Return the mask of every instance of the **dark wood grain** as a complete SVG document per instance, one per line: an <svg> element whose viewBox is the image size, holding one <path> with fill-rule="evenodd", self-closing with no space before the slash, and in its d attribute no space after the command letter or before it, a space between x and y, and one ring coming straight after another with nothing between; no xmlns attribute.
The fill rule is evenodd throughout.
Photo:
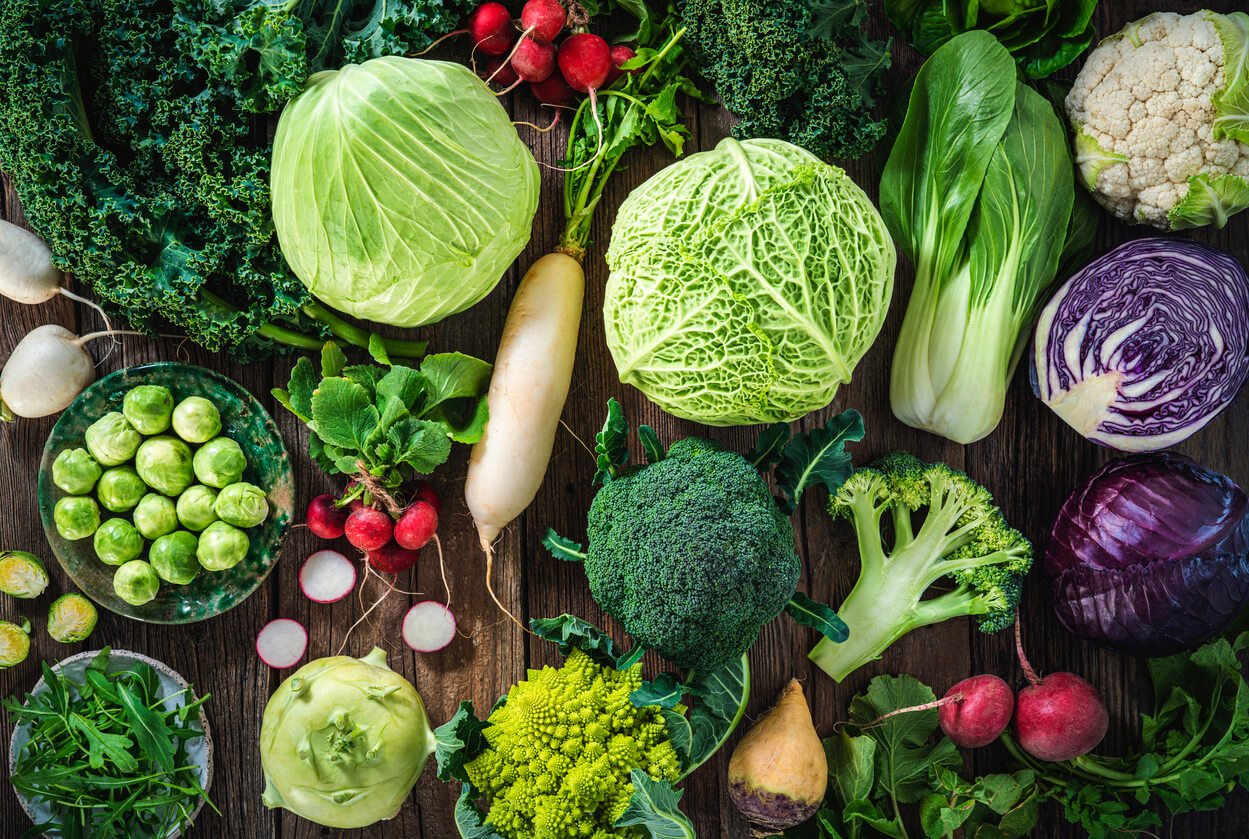
<svg viewBox="0 0 1249 839"><path fill-rule="evenodd" d="M444 597L437 553L429 548L417 569L399 578L380 606L352 631L368 604L388 590L379 578L367 582L364 595L330 606L310 604L297 589L298 564L317 544L306 530L295 528L271 580L243 605L212 621L185 627L155 627L105 614L88 644L59 646L43 632L46 604L69 584L57 567L51 593L32 604L0 597L0 618L30 617L36 626L32 656L18 667L0 672L0 695L30 689L40 661L105 644L143 651L170 664L213 697L209 706L216 747L216 772L212 794L223 816L207 811L190 833L191 839L351 836L450 839L456 835L451 813L457 790L426 773L396 820L350 834L328 830L260 804L263 781L255 743L264 704L280 679L253 655L255 632L272 617L294 617L311 628L310 658L345 651L360 656L375 644L387 650L392 665L416 683L436 724L450 716L462 698L487 707L529 668L556 662L552 646L527 638L494 608L481 585L485 565L461 497L466 452L458 451L437 478L446 503L439 534L461 637L440 655L415 656L398 639L398 621L419 592ZM754 429L705 429L671 418L619 383L603 339L600 310L607 271L602 259L616 205L637 185L668 162L663 153L638 154L616 177L603 202L586 264L587 293L574 382L547 479L533 507L508 529L498 546L493 578L501 600L524 619L570 612L604 623L579 568L550 559L539 543L547 526L577 538L584 534L593 464L585 445L599 428L608 396L620 397L632 422L650 422L665 441L700 433L744 451L753 441ZM806 428L849 406L864 413L869 436L854 450L859 461L900 448L965 469L994 492L1009 519L1040 544L1067 491L1110 455L1082 440L1034 399L1022 374L1016 377L1000 429L987 440L965 448L903 426L890 413L887 394L889 360L913 276L904 260L887 328L831 406L800 423ZM1015 674L1009 633L986 637L964 620L912 634L839 686L818 672L805 659L813 634L783 617L766 627L753 654L751 719L763 712L790 675L804 680L818 727L826 733L843 714L849 698L877 673L909 672L940 689L974 671ZM1115 722L1108 748L1125 748L1150 697L1142 662L1093 648L1068 636L1053 619L1041 587L1032 584L1025 598L1025 634L1035 665L1044 670L1068 669L1087 675L1106 695ZM244 383L272 411L293 456L301 503L334 485L304 458L308 434L297 420L274 406L268 390L285 383L292 361L240 366L184 343L126 338L116 351L101 341L92 346L103 371L157 359L179 359L219 369ZM559 209L560 175L547 167L543 173L543 201L528 250L484 303L427 331L433 346L490 357L523 268L555 244L562 226ZM0 482L10 503L0 522L0 548L29 550L51 559L39 523L34 475L52 418L0 426ZM858 572L850 529L830 522L817 498L808 498L796 519L807 591L834 604L847 594ZM1244 398L1179 450L1249 485L1249 399ZM684 801L701 835L745 839L750 835L723 792L727 750L688 780ZM0 358L32 327L53 321L84 332L98 325L93 313L59 299L35 308L0 301ZM1221 812L1180 818L1167 825L1163 835L1221 837L1245 836L1249 797L1237 793ZM1104 0L1097 19L1104 34L1152 10L1240 9L1241 0L1209 2ZM732 118L717 108L699 107L693 115L694 148L708 148L726 134ZM1248 213L1220 232L1200 231L1192 236L1230 251L1249 264ZM0 837L16 837L27 824L7 783L0 784ZM554 163L563 155L563 133L541 134L519 127L541 162ZM881 158L875 154L846 168L875 199ZM897 43L889 87L895 91L919 64L918 55ZM1098 244L1102 249L1149 232L1104 221ZM18 198L7 179L0 180L0 217L23 224ZM1065 839L1081 835L1048 809L1036 836ZM515 119L541 123L548 117L524 97L512 97ZM968 758L977 772L1002 766L1004 756L990 748ZM891 34L878 15L871 24L876 35Z"/></svg>

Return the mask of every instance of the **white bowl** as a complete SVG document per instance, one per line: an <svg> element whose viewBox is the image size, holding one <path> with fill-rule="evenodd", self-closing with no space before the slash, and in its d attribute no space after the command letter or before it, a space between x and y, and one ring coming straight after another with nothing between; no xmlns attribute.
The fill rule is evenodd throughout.
<svg viewBox="0 0 1249 839"><path fill-rule="evenodd" d="M139 653L121 650L111 650L108 669L110 673L125 669L128 664L143 663L153 668L166 695L171 696L187 689L190 685L183 677L163 663ZM186 745L188 757L200 767L200 783L205 792L209 791L213 772L212 758L213 746L207 717L201 705L199 719L203 737L188 741ZM66 658L54 665L53 671L80 682L88 666L100 651L94 650L79 653ZM44 801L30 801L22 792L14 790L24 811L37 824L53 818L51 809ZM19 753L29 740L29 732L21 725L15 727L11 740L8 764L11 777ZM187 694L166 700L165 709L172 710L187 704ZM46 690L45 681L41 676L31 693L38 694ZM163 837L151 837L150 839L177 839L181 832L175 828ZM190 817L193 823L205 803L203 798ZM43 835L49 837L61 837L60 831L49 831ZM145 837L132 837L132 839L149 839Z"/></svg>

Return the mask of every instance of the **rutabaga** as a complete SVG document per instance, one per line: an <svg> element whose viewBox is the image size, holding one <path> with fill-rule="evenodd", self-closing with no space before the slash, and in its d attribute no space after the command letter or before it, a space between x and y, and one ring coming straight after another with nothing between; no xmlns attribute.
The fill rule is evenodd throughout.
<svg viewBox="0 0 1249 839"><path fill-rule="evenodd" d="M434 749L434 739L421 698L410 682L386 666L386 652L376 647L363 659L340 656L317 659L303 666L281 684L270 699L264 713L260 735L260 750L266 785L262 798L267 807L286 809L317 824L340 829L360 828L396 816Z"/></svg>

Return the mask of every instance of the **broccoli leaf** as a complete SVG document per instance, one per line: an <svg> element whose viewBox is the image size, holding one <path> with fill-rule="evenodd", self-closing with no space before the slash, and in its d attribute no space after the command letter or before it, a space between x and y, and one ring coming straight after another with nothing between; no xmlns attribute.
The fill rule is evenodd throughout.
<svg viewBox="0 0 1249 839"><path fill-rule="evenodd" d="M677 706L685 692L685 686L675 674L666 672L661 674L653 680L643 682L642 686L630 694L630 702L636 707L658 706L664 709L671 709Z"/></svg>
<svg viewBox="0 0 1249 839"><path fill-rule="evenodd" d="M765 429L761 433L755 446L745 458L761 471L771 470L781 460L786 446L792 437L787 423L778 422Z"/></svg>
<svg viewBox="0 0 1249 839"><path fill-rule="evenodd" d="M463 783L460 795L455 805L454 816L457 828L461 839L502 839L494 829L486 823L486 815L475 801L480 797L480 793L469 783Z"/></svg>
<svg viewBox="0 0 1249 839"><path fill-rule="evenodd" d="M542 545L547 548L555 559L572 562L582 562L586 559L586 555L581 544L561 536L553 529L549 528L542 540Z"/></svg>
<svg viewBox="0 0 1249 839"><path fill-rule="evenodd" d="M692 673L686 682L685 693L697 698L687 716L672 710L663 710L663 716L668 726L670 738L682 760L682 778L687 777L716 753L733 733L744 715L750 694L750 672L748 655L743 655L740 659L707 673Z"/></svg>
<svg viewBox="0 0 1249 839"><path fill-rule="evenodd" d="M785 497L781 507L788 513L793 512L806 489L821 484L831 493L835 492L853 472L851 457L845 450L845 443L861 441L865 433L862 416L856 410L847 410L833 417L824 425L796 435L785 447L776 471L778 484Z"/></svg>
<svg viewBox="0 0 1249 839"><path fill-rule="evenodd" d="M644 827L652 839L697 839L692 823L679 809L679 803L682 793L674 788L670 782L653 780L642 769L632 769L631 776L634 792L625 811L615 823L614 827Z"/></svg>
<svg viewBox="0 0 1249 839"><path fill-rule="evenodd" d="M654 429L647 425L639 425L637 432L648 464L658 463L664 459L666 453Z"/></svg>
<svg viewBox="0 0 1249 839"><path fill-rule="evenodd" d="M593 478L593 483L605 483L620 475L623 469L629 464L628 436L629 429L620 404L614 397L608 401L608 415L602 430L596 436L597 470Z"/></svg>
<svg viewBox="0 0 1249 839"><path fill-rule="evenodd" d="M612 638L601 630L584 620L575 616L566 614L551 618L534 618L529 623L534 635L557 644L561 654L566 656L574 649L579 649L600 665L621 669L630 666L638 660L633 650L622 654Z"/></svg>
<svg viewBox="0 0 1249 839"><path fill-rule="evenodd" d="M488 747L483 732L489 727L489 723L476 717L473 702L465 700L460 702L453 717L435 730L435 756L437 767L437 777L444 782L454 779L466 784L470 783L463 767Z"/></svg>
<svg viewBox="0 0 1249 839"><path fill-rule="evenodd" d="M849 636L849 629L832 608L826 604L817 601L797 591L785 607L785 611L798 623L818 631L824 637L835 643L844 642Z"/></svg>

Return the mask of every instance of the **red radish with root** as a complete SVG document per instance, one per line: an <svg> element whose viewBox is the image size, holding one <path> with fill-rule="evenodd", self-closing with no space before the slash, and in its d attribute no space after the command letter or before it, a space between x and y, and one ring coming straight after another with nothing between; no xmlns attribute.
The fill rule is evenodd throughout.
<svg viewBox="0 0 1249 839"><path fill-rule="evenodd" d="M1018 693L1015 715L1016 736L1021 749L1040 760L1054 762L1071 760L1092 751L1103 739L1108 729L1109 717L1106 706L1094 687L1081 677L1069 672L1052 673L1042 678L1037 674L1024 654L1019 623L1016 618L1016 650L1020 665L1029 684Z"/></svg>
<svg viewBox="0 0 1249 839"><path fill-rule="evenodd" d="M322 494L313 498L307 507L305 519L309 531L319 538L329 540L340 538L344 535L344 527L348 515L348 511L338 506L337 501L332 495Z"/></svg>
<svg viewBox="0 0 1249 839"><path fill-rule="evenodd" d="M530 84L530 92L540 103L558 106L564 106L571 105L575 99L575 93L557 70L544 81Z"/></svg>
<svg viewBox="0 0 1249 839"><path fill-rule="evenodd" d="M603 86L613 66L610 46L602 37L589 33L579 33L569 37L560 45L557 58L560 72L570 87L580 92L589 94L593 100L595 91Z"/></svg>
<svg viewBox="0 0 1249 839"><path fill-rule="evenodd" d="M555 70L556 62L556 48L550 44L541 44L528 37L523 37L511 55L510 62L512 68L519 79L530 83L541 82L549 78Z"/></svg>
<svg viewBox="0 0 1249 839"><path fill-rule="evenodd" d="M402 548L412 551L419 551L433 538L438 526L438 514L434 506L424 501L416 500L406 508L394 527L393 536L395 542Z"/></svg>
<svg viewBox="0 0 1249 839"><path fill-rule="evenodd" d="M474 43L476 49L489 56L502 56L507 54L515 42L517 36L510 11L500 2L486 2L477 7L470 16L467 29Z"/></svg>
<svg viewBox="0 0 1249 839"><path fill-rule="evenodd" d="M307 649L308 639L307 630L298 622L291 619L276 619L265 625L258 634L256 640L256 651L261 660L269 666L276 669L286 669L295 665L302 659Z"/></svg>
<svg viewBox="0 0 1249 839"><path fill-rule="evenodd" d="M407 570L417 564L420 556L419 551L409 550L404 548L393 542L388 542L366 552L367 563L376 571L389 574L397 574Z"/></svg>
<svg viewBox="0 0 1249 839"><path fill-rule="evenodd" d="M321 604L334 603L347 597L355 587L357 576L355 565L341 553L331 550L321 550L309 555L300 569L299 582L301 590L308 599Z"/></svg>
<svg viewBox="0 0 1249 839"><path fill-rule="evenodd" d="M611 86L627 72L630 75L635 75L641 72L639 67L628 71L621 69L624 64L636 57L635 51L627 45L620 44L610 47L611 68L603 86Z"/></svg>
<svg viewBox="0 0 1249 839"><path fill-rule="evenodd" d="M492 57L486 61L483 69L479 74L486 82L498 85L504 88L510 89L518 82L519 78L510 64L501 57Z"/></svg>
<svg viewBox="0 0 1249 839"><path fill-rule="evenodd" d="M1009 725L1014 707L1014 696L1010 687L1002 678L989 674L971 676L955 684L939 699L918 705L891 711L866 724L863 728L872 728L893 717L904 714L937 710L940 728L956 745L966 748L977 748L985 746L997 740Z"/></svg>
<svg viewBox="0 0 1249 839"><path fill-rule="evenodd" d="M412 495L413 500L423 502L428 504L434 508L435 513L441 514L442 510L442 500L431 482L422 480L418 482L413 486Z"/></svg>
<svg viewBox="0 0 1249 839"><path fill-rule="evenodd" d="M423 653L431 653L444 649L453 641L456 633L456 620L448 607L436 601L423 601L412 606L405 615L402 625L402 635L406 644L415 651Z"/></svg>
<svg viewBox="0 0 1249 839"><path fill-rule="evenodd" d="M522 8L520 20L522 30L540 43L548 44L554 41L564 29L567 17L567 13L559 0L528 0Z"/></svg>
<svg viewBox="0 0 1249 839"><path fill-rule="evenodd" d="M346 538L353 546L367 552L378 549L390 542L393 532L393 521L387 513L375 507L362 506L348 514L344 527Z"/></svg>

